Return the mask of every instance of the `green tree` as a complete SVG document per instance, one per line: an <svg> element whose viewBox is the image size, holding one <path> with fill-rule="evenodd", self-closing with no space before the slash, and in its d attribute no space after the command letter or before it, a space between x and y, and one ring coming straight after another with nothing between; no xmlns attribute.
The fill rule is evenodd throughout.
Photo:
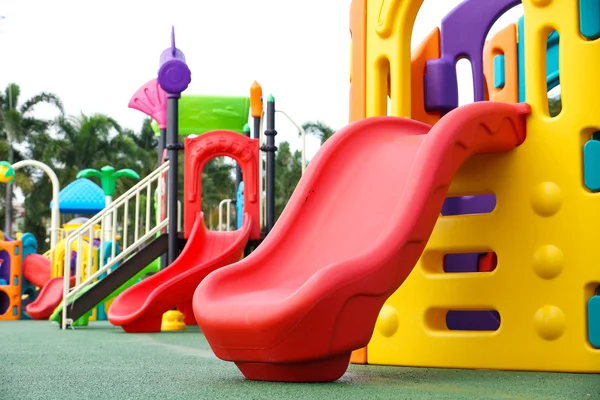
<svg viewBox="0 0 600 400"><path fill-rule="evenodd" d="M111 143L122 132L120 125L113 119L105 115L99 114L88 116L82 113L79 117L59 117L55 124L57 131L57 138L51 142L44 153L44 159L53 164L60 172L61 185L75 180L78 172L86 168L99 168L103 165L114 164L110 161L120 158L112 152L116 146Z"/></svg>
<svg viewBox="0 0 600 400"><path fill-rule="evenodd" d="M47 141L49 137L47 131L50 121L41 119L34 117L33 113L37 105L44 103L52 105L59 111L60 115L64 115L64 108L62 102L55 94L43 92L37 94L20 104L20 86L14 83L9 83L3 93L0 92L0 127L1 137L6 143L2 150L3 159L7 160L11 163L27 157L27 154L22 154L13 147L16 144L27 143L38 140ZM13 198L12 189L12 185L3 185L2 190L5 194L3 208L6 211L3 216L9 215L12 221L12 202Z"/></svg>
<svg viewBox="0 0 600 400"><path fill-rule="evenodd" d="M235 163L224 157L217 157L209 161L204 167L202 174L202 208L208 226L218 226L218 207L220 202L225 199L236 199L236 191L235 182L233 174L235 167Z"/></svg>
<svg viewBox="0 0 600 400"><path fill-rule="evenodd" d="M275 215L278 219L296 187L302 175L301 152L298 150L292 153L288 142L281 142L278 146L278 150L276 154L275 192Z"/></svg>
<svg viewBox="0 0 600 400"><path fill-rule="evenodd" d="M562 108L562 103L560 93L556 96L550 97L548 101L549 105L549 113L551 117L557 116L561 112Z"/></svg>
<svg viewBox="0 0 600 400"><path fill-rule="evenodd" d="M153 143L140 147L140 138L145 136L144 132L123 131L118 123L110 117L100 114L88 116L82 114L78 117L60 117L53 123L56 130L56 138L39 135L29 142L32 158L45 162L55 170L63 187L75 180L79 172L88 166L98 170L108 164L119 170L130 169L139 171L139 175L144 176L154 169L156 162L156 150L151 148ZM25 230L34 234L40 243L41 251L47 249L44 243L46 235L45 220L50 217L49 203L51 199L51 189L46 177L31 171L30 178L32 183L30 190L24 190L26 215L25 222ZM117 197L136 183L132 176L124 176L116 182L113 196Z"/></svg>
<svg viewBox="0 0 600 400"><path fill-rule="evenodd" d="M146 175L157 168L158 164L158 153L157 155L158 140L151 124L153 119L149 118L145 118L139 132L128 130L124 131L126 137L127 137L132 141L135 146L135 159L137 166L136 170L141 171L142 175Z"/></svg>
<svg viewBox="0 0 600 400"><path fill-rule="evenodd" d="M336 131L323 122L321 121L310 121L303 124L302 123L302 127L308 135L312 135L316 137L320 140L322 146Z"/></svg>
<svg viewBox="0 0 600 400"><path fill-rule="evenodd" d="M6 87L4 93L0 93L0 127L3 135L3 139L11 141L15 144L22 143L26 138L28 141L31 135L37 133L45 133L48 128L50 121L37 118L32 115L35 110L35 106L44 103L52 105L60 112L60 115L64 115L64 108L61 100L55 94L43 92L35 95L21 104L20 101L20 88L17 84L11 83Z"/></svg>

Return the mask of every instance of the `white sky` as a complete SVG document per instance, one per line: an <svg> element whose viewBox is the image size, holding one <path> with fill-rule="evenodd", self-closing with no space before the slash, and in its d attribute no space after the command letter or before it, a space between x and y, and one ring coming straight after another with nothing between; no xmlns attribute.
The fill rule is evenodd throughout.
<svg viewBox="0 0 600 400"><path fill-rule="evenodd" d="M192 71L192 83L186 93L218 95L248 95L251 83L256 79L262 86L264 95L271 93L276 97L276 107L285 111L299 123L319 119L336 129L343 128L348 118L349 62L350 58L349 11L351 0L173 0L169 1L141 0L53 0L1 0L0 15L7 17L0 21L0 86L3 90L10 81L20 84L23 100L41 91L56 93L62 99L69 114L106 113L124 126L138 130L145 115L127 107L129 99L142 84L157 76L159 54L170 45L170 26L175 25L177 46L182 50ZM412 42L414 48L460 0L425 0L414 29ZM292 125L280 117L276 121L277 141L288 140L295 149L300 147L300 142ZM523 13L520 6L507 13L495 26L491 35ZM308 139L308 155L310 159L318 147L317 139ZM472 88L461 84L461 101L472 97ZM48 117L54 113L49 108L39 108L38 115Z"/></svg>

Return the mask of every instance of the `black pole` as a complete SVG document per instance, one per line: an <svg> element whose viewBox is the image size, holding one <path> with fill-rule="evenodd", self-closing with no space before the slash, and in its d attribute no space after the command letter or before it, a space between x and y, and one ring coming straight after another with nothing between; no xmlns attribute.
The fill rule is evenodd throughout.
<svg viewBox="0 0 600 400"><path fill-rule="evenodd" d="M168 214L169 218L168 229L169 233L168 244L168 261L169 265L173 263L177 257L178 253L178 228L177 224L178 216L178 152L181 148L178 139L178 98L169 97L167 103L167 146L166 144L167 153L170 164L167 186L168 200Z"/></svg>
<svg viewBox="0 0 600 400"><path fill-rule="evenodd" d="M239 165L239 164L236 163L236 183L235 188L236 194L239 187L239 186L243 179L243 173ZM246 137L250 137L250 128L248 124L245 124L244 128L243 129L243 133Z"/></svg>
<svg viewBox="0 0 600 400"><path fill-rule="evenodd" d="M158 152L158 166L163 165L163 154L166 147L166 138L167 130L161 127L159 135L157 148ZM160 258L160 269L162 270L168 266L168 261L166 255L162 255ZM161 202L162 200L161 198L157 204L160 208L159 214L162 215L162 206Z"/></svg>
<svg viewBox="0 0 600 400"><path fill-rule="evenodd" d="M255 139L259 139L260 137L261 121L261 117L254 117L253 119L253 123L254 127L253 132L254 132L253 137Z"/></svg>
<svg viewBox="0 0 600 400"><path fill-rule="evenodd" d="M274 191L275 187L275 153L277 149L275 145L275 137L278 133L275 129L275 98L270 94L267 100L267 128L264 133L267 138L267 144L261 149L267 153L266 168L266 233L268 234L273 227L275 222L275 195Z"/></svg>
<svg viewBox="0 0 600 400"><path fill-rule="evenodd" d="M172 264L178 256L178 231L177 227L178 213L178 151L183 150L183 146L178 142L178 102L182 92L186 90L191 80L191 72L185 62L185 56L175 45L174 27L171 33L171 47L162 52L160 59L160 67L158 73L158 82L167 95L167 121L166 144L167 153L170 163L167 186L168 204L168 246L168 264Z"/></svg>
<svg viewBox="0 0 600 400"><path fill-rule="evenodd" d="M165 129L160 129L157 148L158 154L158 166L162 165L163 161L163 154L164 150L166 147L166 134L167 130Z"/></svg>

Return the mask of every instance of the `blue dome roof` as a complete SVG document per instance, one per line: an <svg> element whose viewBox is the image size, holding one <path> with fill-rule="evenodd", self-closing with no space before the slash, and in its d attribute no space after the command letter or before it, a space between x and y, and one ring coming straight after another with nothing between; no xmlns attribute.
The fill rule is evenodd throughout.
<svg viewBox="0 0 600 400"><path fill-rule="evenodd" d="M103 190L99 186L89 179L83 178L74 181L61 190L59 194L59 209L61 213L82 214L96 214L105 208L105 198ZM49 207L52 207L52 200Z"/></svg>

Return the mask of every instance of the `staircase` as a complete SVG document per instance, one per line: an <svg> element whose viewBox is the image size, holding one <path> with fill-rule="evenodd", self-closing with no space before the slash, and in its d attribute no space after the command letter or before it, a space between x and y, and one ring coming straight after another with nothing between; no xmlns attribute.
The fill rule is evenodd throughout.
<svg viewBox="0 0 600 400"><path fill-rule="evenodd" d="M168 225L168 216L155 211L152 203L161 204L162 195L166 196L166 178L171 164L167 161L117 199L109 206L68 235L65 241L65 249L76 248L77 254L74 272L71 265L71 251L65 251L63 297L61 321L61 330L73 325L73 321L88 311L155 259L166 251L166 238L164 234ZM87 263L85 271L83 267L83 243L88 238L95 238L95 246L86 246L89 253L87 259L92 260L94 251L99 251L98 260L109 260L94 272L92 263ZM70 288L69 283L71 276L75 276L75 285ZM99 225L100 229L95 231L94 227ZM106 276L97 281L104 273ZM122 238L118 244L118 236Z"/></svg>

